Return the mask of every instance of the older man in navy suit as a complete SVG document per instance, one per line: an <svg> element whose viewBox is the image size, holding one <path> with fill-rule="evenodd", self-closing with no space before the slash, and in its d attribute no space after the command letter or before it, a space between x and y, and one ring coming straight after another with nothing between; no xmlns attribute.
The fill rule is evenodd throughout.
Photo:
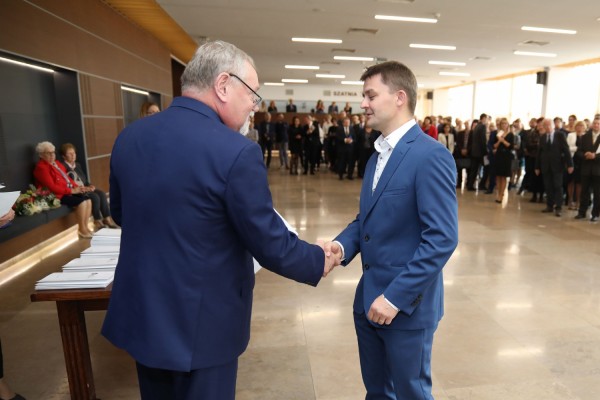
<svg viewBox="0 0 600 400"><path fill-rule="evenodd" d="M434 333L443 314L443 282L442 269L456 248L458 239L457 204L455 187L456 175L454 160L445 147L421 131L414 119L417 84L414 74L401 63L390 61L369 67L360 78L364 81L361 108L365 110L367 125L383 133L375 142L376 153L371 157L366 167L360 199L359 214L334 241L326 244L325 249L347 266L360 251L363 274L356 291L353 309L358 342L362 376L367 391L366 400L431 400L431 354Z"/></svg>
<svg viewBox="0 0 600 400"><path fill-rule="evenodd" d="M207 43L199 48L182 75L182 97L176 98L167 110L129 125L117 138L111 157L110 193L113 217L122 227L121 249L108 311L102 332L115 345L126 350L136 361L142 399L213 400L234 400L238 358L248 345L254 282L253 256L265 267L280 275L314 286L332 267L321 248L304 242L288 230L274 210L259 146L238 133L262 99L256 92L259 85L253 61L248 55L231 44L217 41Z"/></svg>

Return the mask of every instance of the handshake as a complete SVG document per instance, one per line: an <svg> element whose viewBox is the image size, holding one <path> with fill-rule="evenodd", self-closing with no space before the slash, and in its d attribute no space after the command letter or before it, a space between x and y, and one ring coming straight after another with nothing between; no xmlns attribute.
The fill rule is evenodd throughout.
<svg viewBox="0 0 600 400"><path fill-rule="evenodd" d="M323 250L325 254L325 261L324 268L323 277L325 277L337 266L341 264L342 256L342 250L338 243L332 242L326 242L322 240L317 240L316 244L320 246Z"/></svg>

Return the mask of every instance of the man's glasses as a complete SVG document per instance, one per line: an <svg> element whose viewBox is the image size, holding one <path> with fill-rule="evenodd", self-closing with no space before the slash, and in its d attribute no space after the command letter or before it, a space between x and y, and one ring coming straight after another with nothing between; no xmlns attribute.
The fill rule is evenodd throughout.
<svg viewBox="0 0 600 400"><path fill-rule="evenodd" d="M234 74L230 73L227 73L231 76L234 77L238 80L250 90L253 95L252 98L253 103L256 107L262 100L262 97L257 93L246 83L238 76Z"/></svg>

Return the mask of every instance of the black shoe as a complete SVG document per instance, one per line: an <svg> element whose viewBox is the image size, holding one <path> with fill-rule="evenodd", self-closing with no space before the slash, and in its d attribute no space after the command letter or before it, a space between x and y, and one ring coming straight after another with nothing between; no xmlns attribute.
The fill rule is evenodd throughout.
<svg viewBox="0 0 600 400"><path fill-rule="evenodd" d="M497 200L496 198L495 202L500 204L503 202L501 200Z"/></svg>
<svg viewBox="0 0 600 400"><path fill-rule="evenodd" d="M545 213L550 213L554 211L552 208L548 208L548 207L544 209L540 212Z"/></svg>
<svg viewBox="0 0 600 400"><path fill-rule="evenodd" d="M303 175L307 175L307 171L305 171L304 170Z"/></svg>
<svg viewBox="0 0 600 400"><path fill-rule="evenodd" d="M476 189L472 187L469 187L468 186L467 191L476 191Z"/></svg>
<svg viewBox="0 0 600 400"><path fill-rule="evenodd" d="M355 179L351 176L348 176L347 179L349 180L353 180Z"/></svg>
<svg viewBox="0 0 600 400"><path fill-rule="evenodd" d="M597 216L592 216L590 220L590 222L594 223L597 222L598 222L599 217Z"/></svg>
<svg viewBox="0 0 600 400"><path fill-rule="evenodd" d="M538 199L538 203L543 203L544 201L543 196L542 196Z"/></svg>
<svg viewBox="0 0 600 400"><path fill-rule="evenodd" d="M537 196L534 195L529 201L531 203L536 203L538 201Z"/></svg>
<svg viewBox="0 0 600 400"><path fill-rule="evenodd" d="M561 217L562 214L561 209L557 208L555 211L555 216L557 217Z"/></svg>
<svg viewBox="0 0 600 400"><path fill-rule="evenodd" d="M581 219L585 219L587 217L584 215L578 214L573 218L577 220Z"/></svg>
<svg viewBox="0 0 600 400"><path fill-rule="evenodd" d="M491 191L485 191L485 194L492 194L495 192Z"/></svg>
<svg viewBox="0 0 600 400"><path fill-rule="evenodd" d="M312 171L311 170L310 175L315 175L315 173L316 172Z"/></svg>
<svg viewBox="0 0 600 400"><path fill-rule="evenodd" d="M343 176L339 176L339 180L343 180Z"/></svg>

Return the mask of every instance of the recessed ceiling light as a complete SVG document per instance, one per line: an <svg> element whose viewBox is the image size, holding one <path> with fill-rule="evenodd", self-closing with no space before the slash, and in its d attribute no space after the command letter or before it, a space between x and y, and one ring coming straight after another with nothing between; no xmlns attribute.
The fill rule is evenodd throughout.
<svg viewBox="0 0 600 400"><path fill-rule="evenodd" d="M432 23L437 23L438 21L437 19L433 18L417 18L413 17L397 16L379 15L375 15L375 19L382 20L387 20L398 21L409 22Z"/></svg>
<svg viewBox="0 0 600 400"><path fill-rule="evenodd" d="M347 85L354 85L361 86L365 83L361 81L341 81L342 84Z"/></svg>
<svg viewBox="0 0 600 400"><path fill-rule="evenodd" d="M466 66L466 63L462 62L458 62L440 61L429 61L428 63L431 65L437 65L456 66Z"/></svg>
<svg viewBox="0 0 600 400"><path fill-rule="evenodd" d="M456 50L456 46L437 45L423 44L410 44L409 47L414 48L428 49L447 50Z"/></svg>
<svg viewBox="0 0 600 400"><path fill-rule="evenodd" d="M337 60L356 61L374 61L374 58L372 57L364 57L346 56L334 56L334 59Z"/></svg>
<svg viewBox="0 0 600 400"><path fill-rule="evenodd" d="M7 58L1 57L0 56L0 61L2 61L22 66L29 68L38 70L50 73L54 73L54 70L47 68L41 67L36 65L23 62Z"/></svg>
<svg viewBox="0 0 600 400"><path fill-rule="evenodd" d="M515 55L528 56L547 57L555 57L558 55L554 53L544 53L536 52L518 51L514 51L513 55L514 53Z"/></svg>
<svg viewBox="0 0 600 400"><path fill-rule="evenodd" d="M285 83L308 83L308 80L306 79L282 79L281 81Z"/></svg>
<svg viewBox="0 0 600 400"><path fill-rule="evenodd" d="M333 74L316 74L315 76L318 78L332 78L343 79L347 76L343 75Z"/></svg>
<svg viewBox="0 0 600 400"><path fill-rule="evenodd" d="M338 44L343 42L339 39L335 39L315 38L299 38L295 37L291 39L291 40L295 42L299 42L318 43L334 43Z"/></svg>
<svg viewBox="0 0 600 400"><path fill-rule="evenodd" d="M469 73L457 72L442 71L438 73L440 74L438 75L445 76L464 76L462 77L470 76L470 74Z"/></svg>
<svg viewBox="0 0 600 400"><path fill-rule="evenodd" d="M278 82L264 82L263 85L268 86L284 86L284 83Z"/></svg>
<svg viewBox="0 0 600 400"><path fill-rule="evenodd" d="M285 68L288 69L294 69L313 70L319 70L320 68L321 67L317 66L299 65L285 65Z"/></svg>
<svg viewBox="0 0 600 400"><path fill-rule="evenodd" d="M568 34L573 35L577 33L577 31L573 30L558 29L552 28L533 27L527 26L522 26L521 29L525 31L529 31L542 32L549 33Z"/></svg>

